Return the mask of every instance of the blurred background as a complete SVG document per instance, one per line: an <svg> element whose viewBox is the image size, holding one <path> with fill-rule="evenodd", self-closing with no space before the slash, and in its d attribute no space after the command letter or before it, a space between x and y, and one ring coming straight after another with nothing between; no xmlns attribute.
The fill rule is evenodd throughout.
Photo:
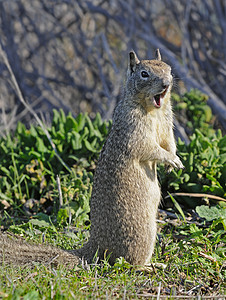
<svg viewBox="0 0 226 300"><path fill-rule="evenodd" d="M226 0L180 0L94 0L90 1L84 0L44 0L0 0L0 39L2 50L0 56L0 129L1 134L10 130L14 130L19 120L27 124L34 122L34 118L20 101L17 94L10 74L3 58L2 52L6 54L18 84L25 100L47 124L52 120L52 108L62 108L67 114L70 110L75 117L80 112L88 112L91 117L99 111L104 119L111 118L113 110L120 97L120 90L123 85L127 66L128 53L132 48L136 51L140 59L152 59L156 48L160 49L163 60L172 66L175 92L181 94L192 88L196 88L208 95L208 102L215 116L214 125L226 130L226 98L225 94L226 78ZM184 126L177 121L177 127Z"/></svg>

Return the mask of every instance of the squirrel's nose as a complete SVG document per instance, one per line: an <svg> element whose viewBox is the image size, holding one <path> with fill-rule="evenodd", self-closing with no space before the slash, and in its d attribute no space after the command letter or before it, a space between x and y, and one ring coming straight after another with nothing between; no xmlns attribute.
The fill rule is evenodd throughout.
<svg viewBox="0 0 226 300"><path fill-rule="evenodd" d="M169 84L164 84L162 85L163 89L164 89L168 88Z"/></svg>
<svg viewBox="0 0 226 300"><path fill-rule="evenodd" d="M164 89L168 88L170 84L170 80L166 79L163 79L162 86Z"/></svg>

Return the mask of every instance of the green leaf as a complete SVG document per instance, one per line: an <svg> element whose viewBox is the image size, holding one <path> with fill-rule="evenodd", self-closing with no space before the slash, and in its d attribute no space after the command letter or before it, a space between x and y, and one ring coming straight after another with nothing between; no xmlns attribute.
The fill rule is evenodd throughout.
<svg viewBox="0 0 226 300"><path fill-rule="evenodd" d="M90 144L88 140L84 140L84 142L86 149L90 151L91 152L96 153L97 152L96 149L95 150L91 144Z"/></svg>
<svg viewBox="0 0 226 300"><path fill-rule="evenodd" d="M169 193L168 193L174 205L178 211L181 215L184 221L185 222L186 222L186 218L183 211L178 203L173 196Z"/></svg>
<svg viewBox="0 0 226 300"><path fill-rule="evenodd" d="M18 122L16 130L16 134L19 135L24 134L26 130L26 129L25 125L20 122Z"/></svg>
<svg viewBox="0 0 226 300"><path fill-rule="evenodd" d="M59 111L61 123L64 124L66 121L66 117L64 112L63 109L59 109L61 110Z"/></svg>
<svg viewBox="0 0 226 300"><path fill-rule="evenodd" d="M3 171L7 176L10 176L10 171L6 168L3 166L0 168L2 172Z"/></svg>
<svg viewBox="0 0 226 300"><path fill-rule="evenodd" d="M93 119L93 124L95 128L100 128L103 123L101 117L100 113L98 112L96 115L94 121Z"/></svg>
<svg viewBox="0 0 226 300"><path fill-rule="evenodd" d="M72 133L72 138L71 142L72 144L73 150L77 150L82 148L81 137L79 133L74 131Z"/></svg>
<svg viewBox="0 0 226 300"><path fill-rule="evenodd" d="M88 128L85 126L83 130L83 132L80 136L80 141L84 140L87 136L88 136L89 132Z"/></svg>
<svg viewBox="0 0 226 300"><path fill-rule="evenodd" d="M29 152L29 156L32 156L36 158L41 158L41 154L39 152L32 150Z"/></svg>
<svg viewBox="0 0 226 300"><path fill-rule="evenodd" d="M221 217L226 219L226 209L224 208L219 207L215 206L211 207L205 205L201 205L196 207L196 211L201 218L205 218L208 221L210 221L221 218Z"/></svg>
<svg viewBox="0 0 226 300"><path fill-rule="evenodd" d="M221 153L225 153L226 151L226 135L222 138L221 138L218 144L218 145L220 149Z"/></svg>
<svg viewBox="0 0 226 300"><path fill-rule="evenodd" d="M85 115L86 122L88 127L89 132L89 136L92 137L95 135L94 128L94 127L89 117L87 116L89 115Z"/></svg>
<svg viewBox="0 0 226 300"><path fill-rule="evenodd" d="M50 223L43 220L34 219L30 219L32 220L29 220L29 224L30 223L36 226L41 227L51 227L52 225Z"/></svg>
<svg viewBox="0 0 226 300"><path fill-rule="evenodd" d="M31 125L30 130L30 135L34 137L37 137L38 133L37 135L37 131L33 125Z"/></svg>
<svg viewBox="0 0 226 300"><path fill-rule="evenodd" d="M77 121L78 127L78 132L79 132L84 128L85 124L85 114L84 116L81 112L76 118L75 120Z"/></svg>
<svg viewBox="0 0 226 300"><path fill-rule="evenodd" d="M59 119L59 112L55 109L53 109L53 119L52 123L56 126L57 123L58 125Z"/></svg>
<svg viewBox="0 0 226 300"><path fill-rule="evenodd" d="M38 151L42 153L43 152L47 152L48 150L45 145L43 141L44 140L39 137L37 137L36 142L36 146Z"/></svg>
<svg viewBox="0 0 226 300"><path fill-rule="evenodd" d="M224 153L220 155L219 158L219 164L223 165L226 164L226 153Z"/></svg>
<svg viewBox="0 0 226 300"><path fill-rule="evenodd" d="M184 176L184 182L188 182L190 178L189 174L185 173Z"/></svg>
<svg viewBox="0 0 226 300"><path fill-rule="evenodd" d="M70 115L68 115L66 119L65 128L65 132L68 132L74 130L77 132L78 132L78 124L74 118Z"/></svg>

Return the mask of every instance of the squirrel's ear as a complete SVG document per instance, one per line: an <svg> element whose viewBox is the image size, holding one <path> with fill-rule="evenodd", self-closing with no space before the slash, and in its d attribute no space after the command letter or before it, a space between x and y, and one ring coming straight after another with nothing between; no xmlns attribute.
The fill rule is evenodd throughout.
<svg viewBox="0 0 226 300"><path fill-rule="evenodd" d="M135 52L133 51L132 50L129 54L129 64L128 68L131 73L131 74L135 71L136 65L140 63L140 62Z"/></svg>
<svg viewBox="0 0 226 300"><path fill-rule="evenodd" d="M160 60L159 61L161 60L161 56L159 48L158 50L157 48L155 53L156 57L156 60Z"/></svg>

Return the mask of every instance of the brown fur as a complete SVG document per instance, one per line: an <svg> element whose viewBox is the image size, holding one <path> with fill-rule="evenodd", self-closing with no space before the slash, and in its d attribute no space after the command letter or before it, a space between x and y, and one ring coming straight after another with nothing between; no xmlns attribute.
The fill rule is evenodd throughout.
<svg viewBox="0 0 226 300"><path fill-rule="evenodd" d="M165 63L161 61L161 56L158 50L156 60L139 60L132 50L130 57L123 97L115 109L113 117L113 126L100 155L95 175L91 200L91 228L89 241L83 248L73 251L76 260L77 256L86 260L91 263L96 252L101 259L110 254L110 263L114 263L116 258L122 256L133 265L144 265L149 262L153 252L156 236L156 216L161 194L157 178L156 168L157 162L162 162L171 168L183 168L181 161L176 155L176 146L173 134L173 119L170 98L172 82L171 68ZM36 252L40 251L40 261L46 261L45 257L49 257L48 252L59 253L66 261L71 259L65 251L48 248L42 248L33 245L33 256L18 250L16 256L27 256L27 260L39 260L39 256ZM15 256L15 250L9 252L5 243L6 254L5 259L9 255Z"/></svg>

